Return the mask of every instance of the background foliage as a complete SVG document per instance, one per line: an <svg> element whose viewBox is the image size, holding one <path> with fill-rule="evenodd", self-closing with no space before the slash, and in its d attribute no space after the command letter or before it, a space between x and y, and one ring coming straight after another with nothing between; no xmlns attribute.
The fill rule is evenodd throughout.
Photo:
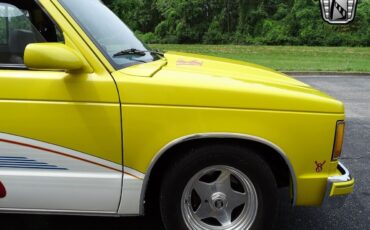
<svg viewBox="0 0 370 230"><path fill-rule="evenodd" d="M191 44L195 43L214 44L296 45L341 46L370 46L370 0L359 0L355 21L349 25L341 26L335 26L325 23L322 19L318 0L105 0L104 2L135 31L138 36L147 43L180 43Z"/></svg>

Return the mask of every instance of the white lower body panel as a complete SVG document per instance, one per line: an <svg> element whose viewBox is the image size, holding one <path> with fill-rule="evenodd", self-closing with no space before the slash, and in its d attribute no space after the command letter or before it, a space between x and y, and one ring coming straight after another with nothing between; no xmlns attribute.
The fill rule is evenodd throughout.
<svg viewBox="0 0 370 230"><path fill-rule="evenodd" d="M0 134L0 180L6 189L6 196L0 200L0 210L67 210L73 212L108 212L117 213L121 197L122 179L122 166L90 155L47 143L26 138L5 134Z"/></svg>
<svg viewBox="0 0 370 230"><path fill-rule="evenodd" d="M112 212L116 211L121 190L121 176L114 173L104 173L95 174L91 173L55 172L32 172L9 170L0 170L0 179L6 188L7 192L7 196L0 200L0 209L24 209L57 210L84 211Z"/></svg>
<svg viewBox="0 0 370 230"><path fill-rule="evenodd" d="M141 193L142 191L144 174L125 167L125 172L123 182L122 194L122 198L120 206L118 212L119 215L139 215L140 211Z"/></svg>

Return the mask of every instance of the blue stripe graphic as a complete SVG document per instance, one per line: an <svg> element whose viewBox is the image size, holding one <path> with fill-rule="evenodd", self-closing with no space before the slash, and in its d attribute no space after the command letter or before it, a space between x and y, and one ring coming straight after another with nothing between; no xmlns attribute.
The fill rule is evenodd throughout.
<svg viewBox="0 0 370 230"><path fill-rule="evenodd" d="M51 165L47 163L41 162L39 162L35 160L24 157L16 157L0 156L0 168L8 168L27 169L35 169L54 170L69 170L66 168L60 167L55 165Z"/></svg>
<svg viewBox="0 0 370 230"><path fill-rule="evenodd" d="M23 157L12 157L4 156L0 156L0 159L4 158L5 159L27 159L29 158Z"/></svg>
<svg viewBox="0 0 370 230"><path fill-rule="evenodd" d="M0 160L0 164L46 164L47 166L47 163L32 161L27 162L23 161L24 162L20 161L22 162L16 161L4 161Z"/></svg>
<svg viewBox="0 0 370 230"><path fill-rule="evenodd" d="M25 166L6 166L0 165L0 168L10 168L25 169L38 169L53 170L69 170L66 168L59 168L45 167L41 167Z"/></svg>

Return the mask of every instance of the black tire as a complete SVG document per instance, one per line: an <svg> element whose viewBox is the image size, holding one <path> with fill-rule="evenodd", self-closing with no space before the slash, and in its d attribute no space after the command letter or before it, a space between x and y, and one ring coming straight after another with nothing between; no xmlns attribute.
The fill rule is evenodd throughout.
<svg viewBox="0 0 370 230"><path fill-rule="evenodd" d="M209 146L202 146L192 150L182 158L172 164L167 171L164 177L161 185L160 200L160 209L163 222L167 230L186 230L192 228L187 225L183 217L183 212L181 208L183 193L189 181L199 172L209 167L220 165L231 167L238 170L248 177L252 183L256 192L258 199L258 208L256 212L254 220L248 229L252 229L256 230L263 229L270 229L274 221L276 214L278 200L277 195L277 185L273 174L267 163L259 156L257 152L252 149L240 146L221 144ZM229 230L233 230L234 226L230 228L223 228Z"/></svg>

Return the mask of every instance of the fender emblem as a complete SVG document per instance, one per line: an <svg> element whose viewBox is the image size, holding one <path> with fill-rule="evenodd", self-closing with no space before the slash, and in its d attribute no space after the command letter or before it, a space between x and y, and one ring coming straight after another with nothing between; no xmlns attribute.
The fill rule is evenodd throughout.
<svg viewBox="0 0 370 230"><path fill-rule="evenodd" d="M2 182L0 180L0 199L3 198L5 198L7 194L6 190Z"/></svg>
<svg viewBox="0 0 370 230"><path fill-rule="evenodd" d="M322 163L315 161L316 168L316 172L319 173L323 171L323 166L325 165L326 161L322 162Z"/></svg>

